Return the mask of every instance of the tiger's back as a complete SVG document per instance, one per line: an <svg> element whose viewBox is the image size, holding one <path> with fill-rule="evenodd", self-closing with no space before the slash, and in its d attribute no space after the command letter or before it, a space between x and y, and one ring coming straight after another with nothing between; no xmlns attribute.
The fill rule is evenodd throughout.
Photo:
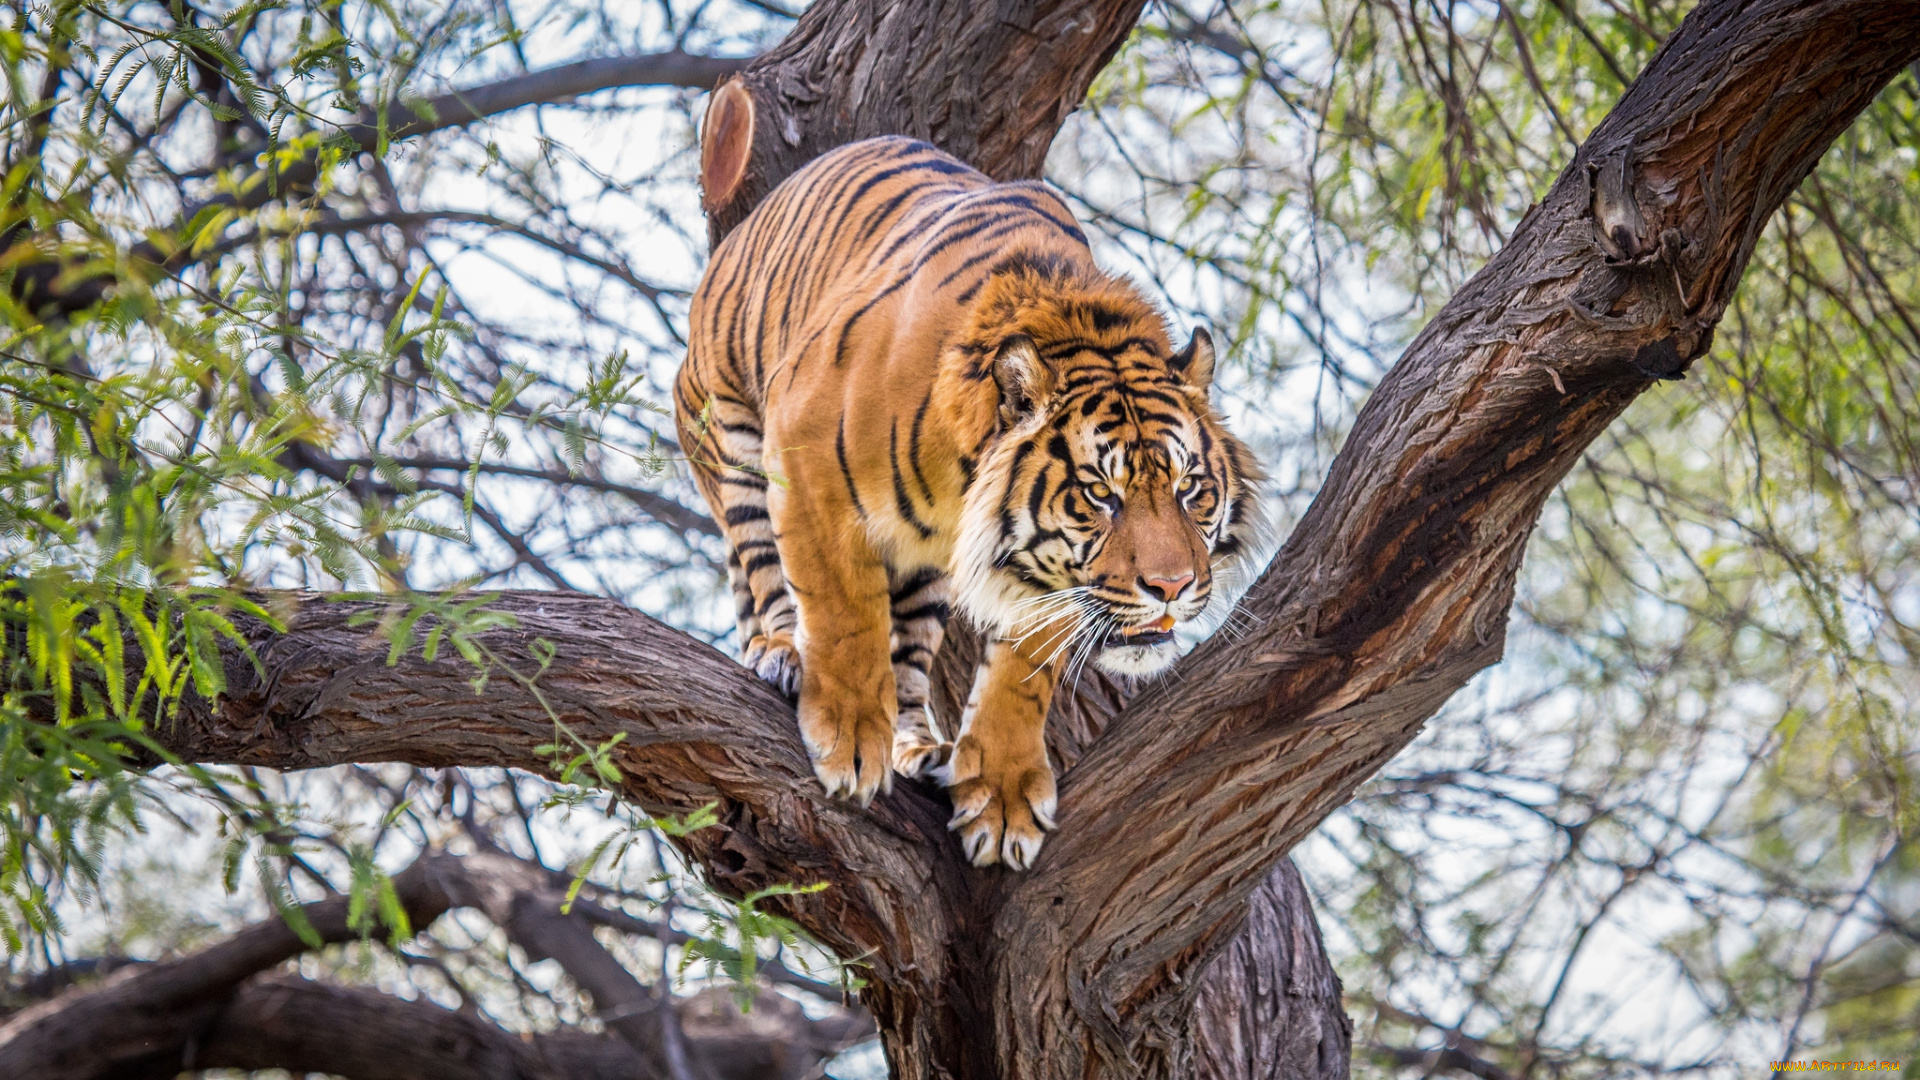
<svg viewBox="0 0 1920 1080"><path fill-rule="evenodd" d="M764 404L773 368L790 359L789 384L800 374L799 357L826 343L835 369L846 367L861 341L892 330L893 315L904 305L939 303L963 306L998 257L1025 250L1049 259L1072 258L1093 266L1085 237L1059 199L1038 182L998 183L927 143L900 137L881 137L843 146L811 162L784 183L720 245L692 301L688 368L696 380L710 380Z"/></svg>
<svg viewBox="0 0 1920 1080"><path fill-rule="evenodd" d="M1244 546L1233 514L1251 521L1250 488L1227 490L1258 472L1205 404L1212 350L1203 333L1176 355L1158 311L1125 281L1101 273L1068 209L1040 183L997 183L923 142L885 137L837 148L789 178L719 247L692 301L688 359L675 386L676 418L695 478L725 531L745 664L799 697L802 732L828 790L864 799L890 784L891 770L920 775L943 765L968 853L978 862L1028 863L1051 822L1053 782L1042 741L1047 699L1067 660L1099 645L1103 656L1137 655L1147 671L1171 661L1170 625L1204 608L1215 549ZM941 737L927 713L928 673L954 603L995 636L955 743ZM1191 474L1210 476L1217 495L1197 510ZM1183 582L1157 599L1140 599L1136 582ZM1100 475L1111 506L1089 495L1081 474Z"/></svg>

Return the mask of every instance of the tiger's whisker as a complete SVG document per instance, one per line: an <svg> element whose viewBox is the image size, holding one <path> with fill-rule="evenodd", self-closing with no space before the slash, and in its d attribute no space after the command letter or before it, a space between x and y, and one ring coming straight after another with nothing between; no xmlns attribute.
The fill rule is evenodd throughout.
<svg viewBox="0 0 1920 1080"><path fill-rule="evenodd" d="M1080 618L1074 620L1068 627L1069 631L1062 639L1055 639L1058 643L1050 642L1053 646L1052 650L1040 666L1045 667L1051 667L1054 662L1064 651L1072 646L1083 632L1086 624L1084 613Z"/></svg>
<svg viewBox="0 0 1920 1080"><path fill-rule="evenodd" d="M1077 691L1079 677L1084 671L1085 665L1099 644L1110 631L1113 620L1110 615L1102 615L1092 623L1094 631L1087 636L1085 641L1069 664L1069 680Z"/></svg>

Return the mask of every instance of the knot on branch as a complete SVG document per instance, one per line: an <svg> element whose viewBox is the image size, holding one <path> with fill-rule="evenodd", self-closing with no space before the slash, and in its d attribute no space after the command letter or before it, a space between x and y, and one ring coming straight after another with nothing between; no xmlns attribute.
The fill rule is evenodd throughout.
<svg viewBox="0 0 1920 1080"><path fill-rule="evenodd" d="M1589 196L1589 209L1597 240L1610 265L1641 265L1660 254L1661 244L1652 236L1633 190L1632 165L1632 144L1628 143L1586 167Z"/></svg>
<svg viewBox="0 0 1920 1080"><path fill-rule="evenodd" d="M1706 312L1689 298L1701 246L1681 228L1664 220L1678 199L1670 189L1664 198L1644 182L1636 184L1634 143L1630 140L1586 164L1587 212L1607 271L1589 277L1568 301L1573 312L1587 324L1610 330L1636 332L1650 336L1631 353L1630 365L1647 379L1680 380L1692 360L1708 351L1718 311ZM1627 314L1615 316L1612 308L1638 284L1641 302L1630 306ZM1707 207L1706 234L1711 235L1718 226L1712 194L1705 192Z"/></svg>

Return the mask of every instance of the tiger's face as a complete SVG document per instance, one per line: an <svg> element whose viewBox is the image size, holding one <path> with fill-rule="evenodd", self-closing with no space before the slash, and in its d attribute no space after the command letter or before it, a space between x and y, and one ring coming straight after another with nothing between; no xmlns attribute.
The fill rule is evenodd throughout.
<svg viewBox="0 0 1920 1080"><path fill-rule="evenodd" d="M956 577L958 598L974 619L1003 636L1036 640L1043 656L1066 660L1069 671L1089 661L1110 672L1134 676L1157 674L1180 654L1173 629L1207 610L1220 572L1235 568L1251 546L1259 522L1255 486L1259 474L1248 451L1225 430L1206 399L1214 361L1211 338L1200 329L1185 349L1170 355L1157 334L1126 338L1116 346L1072 341L1049 343L1014 334L1000 348L993 372L1002 394L1002 439L986 457L967 497Z"/></svg>

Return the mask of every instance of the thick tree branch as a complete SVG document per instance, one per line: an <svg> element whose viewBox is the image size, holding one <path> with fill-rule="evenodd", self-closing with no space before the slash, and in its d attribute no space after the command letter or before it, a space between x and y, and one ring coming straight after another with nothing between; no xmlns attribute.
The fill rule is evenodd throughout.
<svg viewBox="0 0 1920 1080"><path fill-rule="evenodd" d="M283 1069L298 1075L315 1072L361 1080L569 1080L586 1077L625 1080L643 1074L644 1065L627 1046L608 1036L579 1036L525 1040L478 1017L442 1008L426 1001L407 1001L374 990L326 984L290 975L268 975L242 985L190 1041L116 1073L122 1080L171 1080L185 1070L224 1068L246 1070Z"/></svg>
<svg viewBox="0 0 1920 1080"><path fill-rule="evenodd" d="M1199 1080L1324 1080L1347 1076L1353 1029L1343 1009L1341 984L1326 955L1302 878L1290 860L1283 860L1251 896L1245 926L1202 974L1190 1020L1193 1073Z"/></svg>
<svg viewBox="0 0 1920 1080"><path fill-rule="evenodd" d="M119 1062L91 1075L97 1080L170 1080L188 1069L286 1070L296 1075L319 1073L357 1080L668 1080L633 1048L614 1036L561 1032L523 1037L473 1016L419 1000L405 1000L375 990L317 982L288 974L267 974L246 981L219 1005L212 1017L192 1026L182 1017L173 1044L136 1060ZM712 1080L798 1080L837 1046L815 1041L814 1025L791 1002L763 1000L750 1018L742 1015L726 991L711 991L685 1002L691 1050Z"/></svg>
<svg viewBox="0 0 1920 1080"><path fill-rule="evenodd" d="M612 759L624 772L623 793L651 813L689 814L711 803L727 827L697 831L682 843L719 889L738 894L777 884L828 883L826 892L774 902L844 956L868 956L875 977L937 981L944 944L953 931L939 898L961 903L983 882L963 869L945 830L948 809L924 787L906 787L868 809L828 799L815 782L787 701L728 657L670 628L608 600L550 592L497 593L491 608L516 617L518 628L484 635L492 665L486 686L474 689L472 666L449 655L427 664L416 651L389 667L386 638L354 618L390 609L362 601L340 602L312 594L277 594L268 601L285 611L286 634L243 622L266 674L260 675L237 650L227 657L228 691L218 702L190 701L174 725L151 733L181 760L301 768L357 761L405 761L424 766L503 766L540 770L544 762L534 748L557 741L596 745L625 734ZM553 661L530 688L542 641L555 647Z"/></svg>
<svg viewBox="0 0 1920 1080"><path fill-rule="evenodd" d="M996 934L1028 933L1026 947L1004 953L996 996L1004 1064L1044 1053L1052 1075L1076 1076L1095 1069L1177 1074L1192 983L1182 976L1232 937L1250 891L1279 858L1407 742L1454 691L1500 655L1520 557L1545 500L1593 438L1658 376L1678 377L1706 348L1765 222L1859 112L1920 49L1920 23L1909 6L1859 0L1707 0L1684 21L1501 252L1422 331L1364 408L1312 507L1243 605L1242 634L1214 638L1132 703L1063 783L1058 834L999 910ZM1058 994L1034 1008L1032 987Z"/></svg>

